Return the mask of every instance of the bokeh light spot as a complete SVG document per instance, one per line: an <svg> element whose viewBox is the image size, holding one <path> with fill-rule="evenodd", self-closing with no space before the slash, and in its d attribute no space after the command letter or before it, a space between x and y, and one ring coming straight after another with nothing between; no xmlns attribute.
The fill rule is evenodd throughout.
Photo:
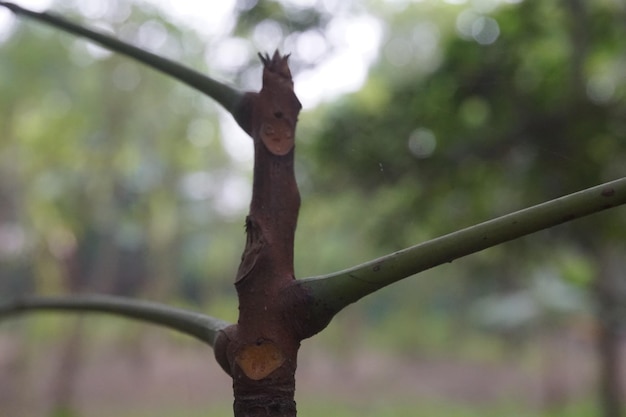
<svg viewBox="0 0 626 417"><path fill-rule="evenodd" d="M437 142L436 137L433 131L426 128L421 127L414 130L409 137L408 144L409 151L416 157L421 159L430 157L435 151Z"/></svg>

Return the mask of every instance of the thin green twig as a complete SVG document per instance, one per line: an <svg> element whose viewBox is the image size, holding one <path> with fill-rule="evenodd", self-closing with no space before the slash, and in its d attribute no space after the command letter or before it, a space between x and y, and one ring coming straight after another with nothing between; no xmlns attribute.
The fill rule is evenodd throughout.
<svg viewBox="0 0 626 417"><path fill-rule="evenodd" d="M0 304L0 320L10 317L27 313L49 311L71 312L78 313L106 313L139 320L167 327L195 337L207 343L212 346L219 330L225 328L229 323L206 315L164 305L159 303L114 296L96 295L72 295L70 296L44 297L35 296L19 298Z"/></svg>
<svg viewBox="0 0 626 417"><path fill-rule="evenodd" d="M298 283L309 288L320 310L319 315L333 314L361 298L397 281L434 267L517 238L626 203L626 177L559 198L482 223L425 242L345 270L322 276L302 280Z"/></svg>
<svg viewBox="0 0 626 417"><path fill-rule="evenodd" d="M217 81L199 72L184 66L176 62L106 35L84 27L53 14L37 12L23 8L10 2L0 1L0 6L4 6L17 15L28 17L75 35L91 40L106 48L132 58L152 68L160 71L206 94L219 103L234 116L237 111L243 97L243 93L227 85Z"/></svg>

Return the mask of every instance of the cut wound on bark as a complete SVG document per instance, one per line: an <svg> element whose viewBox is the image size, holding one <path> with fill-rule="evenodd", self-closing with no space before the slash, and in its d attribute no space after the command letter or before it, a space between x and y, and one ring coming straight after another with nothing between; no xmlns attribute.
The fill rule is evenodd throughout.
<svg viewBox="0 0 626 417"><path fill-rule="evenodd" d="M238 353L235 360L246 376L253 380L260 380L266 377L281 366L284 362L285 358L281 350L271 341L263 340L243 347Z"/></svg>
<svg viewBox="0 0 626 417"><path fill-rule="evenodd" d="M260 55L264 65L262 90L258 93L247 93L236 119L253 140L255 152L252 200L246 222L246 244L235 283L239 301L239 322L221 332L215 345L215 354L220 364L233 379L235 416L295 416L294 390L297 354L304 331L301 325L293 325L299 318L302 301L309 300L301 287L294 285L293 250L300 200L294 169L295 129L301 105L293 91L293 84L288 65L288 56L282 56L277 52L272 56Z"/></svg>

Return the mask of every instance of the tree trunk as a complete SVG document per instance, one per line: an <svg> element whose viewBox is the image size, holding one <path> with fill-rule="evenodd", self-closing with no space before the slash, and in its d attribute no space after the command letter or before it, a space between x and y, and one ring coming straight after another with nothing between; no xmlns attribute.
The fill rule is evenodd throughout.
<svg viewBox="0 0 626 417"><path fill-rule="evenodd" d="M620 339L616 331L604 323L601 323L597 343L600 366L600 382L599 386L600 392L600 404L603 417L622 417L621 402L620 360L619 350L620 346Z"/></svg>
<svg viewBox="0 0 626 417"><path fill-rule="evenodd" d="M77 415L75 403L75 391L77 375L82 365L83 343L83 330L82 321L78 320L74 324L68 335L65 338L60 354L59 363L54 376L51 382L52 391L51 396L51 416L73 416Z"/></svg>
<svg viewBox="0 0 626 417"><path fill-rule="evenodd" d="M599 272L594 290L597 308L598 324L597 346L599 365L599 389L600 405L603 417L622 417L622 398L623 388L621 378L621 361L620 352L621 346L620 329L624 324L623 314L626 309L626 277L623 273L624 263L622 259L623 254L616 247L603 247L597 257L600 263Z"/></svg>
<svg viewBox="0 0 626 417"><path fill-rule="evenodd" d="M282 56L277 52L272 56L261 56L264 65L262 90L258 93L247 93L236 120L253 139L255 153L252 201L246 223L247 241L235 282L239 300L239 315L238 322L221 332L214 346L217 361L233 379L235 417L251 417L272 416L291 417L296 415L296 406L294 401L297 354L301 340L319 331L325 324L316 323L305 310L311 301L306 290L295 281L293 261L294 239L300 202L300 198L294 172L294 139L297 119L301 106L293 91L293 84L287 62L288 56Z"/></svg>

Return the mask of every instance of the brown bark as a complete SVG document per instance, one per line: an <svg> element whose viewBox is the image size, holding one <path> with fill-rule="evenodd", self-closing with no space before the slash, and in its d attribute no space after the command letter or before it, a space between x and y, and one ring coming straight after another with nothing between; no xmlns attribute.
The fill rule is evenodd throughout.
<svg viewBox="0 0 626 417"><path fill-rule="evenodd" d="M264 65L263 86L259 93L248 93L236 117L238 122L253 139L255 152L253 190L250 212L246 220L247 240L235 284L239 300L239 321L221 333L214 347L218 362L233 379L235 416L296 416L296 408L294 399L297 353L302 339L315 333L319 327L307 321L306 309L310 301L305 289L296 283L294 275L293 257L294 238L300 202L300 198L294 172L295 129L301 105L293 91L293 83L288 66L288 56L282 56L277 52L272 56L261 56Z"/></svg>

